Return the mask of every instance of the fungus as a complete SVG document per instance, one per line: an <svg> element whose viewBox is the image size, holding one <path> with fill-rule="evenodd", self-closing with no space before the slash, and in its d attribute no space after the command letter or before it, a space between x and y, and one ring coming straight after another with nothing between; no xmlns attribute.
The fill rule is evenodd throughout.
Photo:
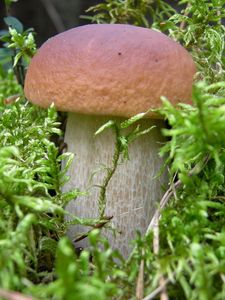
<svg viewBox="0 0 225 300"><path fill-rule="evenodd" d="M89 179L98 166L103 164L107 166L111 165L115 141L114 135L109 129L96 137L93 135L99 127L110 119L120 122L129 117L152 108L157 108L161 105L160 96L166 96L173 104L190 101L192 89L192 84L195 68L192 58L183 47L160 32L149 29L128 25L116 24L102 24L81 26L59 34L44 43L33 58L28 69L25 82L25 95L30 101L43 107L47 107L53 102L58 110L69 112L65 136L65 141L68 145L68 151L74 153L75 157L69 173L70 181L65 187L66 191L73 187L78 187L83 191L88 185ZM155 114L150 112L144 120L139 121L144 127L157 126L150 134L139 138L129 148L130 160L119 165L110 182L106 192L107 199L105 215L114 217L110 221L119 232L115 237L108 230L104 233L109 239L114 247L119 249L126 257L130 250L130 242L135 236L136 229L144 233L149 223L161 194L161 184L167 182L167 174L158 179L154 179L162 164L162 159L158 157L159 143L165 141L160 132L161 128L165 126L163 121ZM67 209L77 216L87 218L98 217L98 204L99 188L94 186L101 185L105 170L93 174L93 186L89 196L81 197L68 205ZM72 239L82 229L75 226L69 229L69 235ZM87 241L81 240L77 246L86 246Z"/></svg>

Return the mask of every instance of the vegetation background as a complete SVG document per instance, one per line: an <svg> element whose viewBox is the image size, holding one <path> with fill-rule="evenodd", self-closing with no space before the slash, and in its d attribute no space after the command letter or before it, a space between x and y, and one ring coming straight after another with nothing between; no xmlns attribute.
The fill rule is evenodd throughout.
<svg viewBox="0 0 225 300"><path fill-rule="evenodd" d="M5 0L3 4L6 17L4 21L5 30L1 31L2 48L0 50L0 298L5 299L19 300L38 299L70 300L75 299L142 299L147 300L154 299L225 300L225 196L224 192L225 138L225 55L224 36L225 0L188 0L177 1L178 11L165 1L137 0L111 0L101 1L86 13L89 21L100 23L128 23L156 29L164 32L187 48L194 58L198 70L195 80L192 97L193 105L180 105L179 109L171 105L168 99L162 99L162 107L159 111L170 126L162 132L170 139L162 149L160 155L168 154L168 158L166 163L170 174L170 186L161 200L159 206L145 236L141 236L137 233L133 251L128 260L124 260L117 251L113 250L92 222L74 217L74 222L89 225L92 229L89 234L90 248L79 253L65 235L68 224L64 221L65 205L82 192L75 189L64 194L60 190L67 179L66 173L73 156L68 153L62 154L59 147L63 134L61 127L62 116L57 113L53 106L46 111L28 103L23 95L23 84L26 67L36 51L36 35L17 19L9 16L16 6L28 1ZM140 115L128 121L128 125L137 120ZM61 160L65 160L65 168L61 169ZM105 251L99 250L100 244Z"/></svg>
<svg viewBox="0 0 225 300"><path fill-rule="evenodd" d="M64 1L58 0L21 0L16 2L12 3L10 10L10 14L17 18L23 23L25 28L34 28L36 34L35 38L36 42L39 46L50 37L60 32L79 25L83 25L90 22L90 20L84 19L79 16L86 15L85 11L90 7L102 2L101 0L68 0ZM0 28L6 27L2 19L6 16L6 12L3 0L0 0ZM165 1L174 7L178 8L177 1L173 1Z"/></svg>

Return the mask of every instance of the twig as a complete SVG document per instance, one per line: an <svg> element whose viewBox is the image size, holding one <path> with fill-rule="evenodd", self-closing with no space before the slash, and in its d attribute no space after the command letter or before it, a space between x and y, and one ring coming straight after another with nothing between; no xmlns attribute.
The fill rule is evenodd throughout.
<svg viewBox="0 0 225 300"><path fill-rule="evenodd" d="M224 201L225 200L225 196L216 196L211 199L214 199L223 200Z"/></svg>
<svg viewBox="0 0 225 300"><path fill-rule="evenodd" d="M222 21L221 14L221 7L218 7L217 12L217 16L221 18L218 20L218 24L221 25Z"/></svg>
<svg viewBox="0 0 225 300"><path fill-rule="evenodd" d="M148 235L151 230L153 230L153 252L158 251L159 247L159 236L158 238L159 231L158 233L159 221L161 216L160 211L163 209L170 199L170 198L174 193L175 190L181 186L182 182L179 180L169 187L169 188L165 193L162 198L159 204L159 208L156 210L154 215L146 231L146 235ZM165 294L163 295L166 286L170 280L168 279L163 279L165 278L161 279L160 286L156 289L150 294L141 300L150 300L155 298L158 294L162 292L161 296L163 297L167 295ZM210 157L208 154L203 160L203 162L201 162L194 166L194 168L189 172L188 176L190 177L194 175L194 174L198 174L204 167L207 163ZM127 264L130 263L132 257L135 251L136 247L135 247L127 260ZM164 300L169 298L160 298Z"/></svg>
<svg viewBox="0 0 225 300"><path fill-rule="evenodd" d="M144 260L142 259L140 264L138 277L137 281L136 290L136 296L137 300L142 300L144 295Z"/></svg>
<svg viewBox="0 0 225 300"><path fill-rule="evenodd" d="M60 15L53 4L51 0L41 0L42 4L47 12L49 16L57 31L58 32L60 32L65 31L65 27L60 16Z"/></svg>
<svg viewBox="0 0 225 300"><path fill-rule="evenodd" d="M191 4L189 2L186 7L184 12L184 16L187 17L188 15L188 10ZM184 19L180 24L180 27L179 28L181 32L184 28L186 24L186 22Z"/></svg>
<svg viewBox="0 0 225 300"><path fill-rule="evenodd" d="M221 279L223 282L224 285L225 283L225 276L222 272L220 275Z"/></svg>
<svg viewBox="0 0 225 300"><path fill-rule="evenodd" d="M157 214L153 215L155 216L153 226L152 224L153 228L152 228L153 230L153 250L154 254L158 254L159 252L159 222L160 214L158 209Z"/></svg>
<svg viewBox="0 0 225 300"><path fill-rule="evenodd" d="M145 300L151 300L155 298L161 291L162 293L162 291L165 287L170 281L171 280L168 279L164 280L164 283L153 291L153 292L144 298L142 299Z"/></svg>
<svg viewBox="0 0 225 300"><path fill-rule="evenodd" d="M2 297L7 300L35 300L35 299L30 297L14 291L9 291L2 289L0 289L0 297Z"/></svg>
<svg viewBox="0 0 225 300"><path fill-rule="evenodd" d="M155 218L153 226L153 250L154 254L158 255L159 253L159 222L160 214L158 209L157 215L156 213ZM167 300L169 299L166 291L166 286L164 276L162 275L159 280L159 286L161 287L160 296L160 300Z"/></svg>
<svg viewBox="0 0 225 300"><path fill-rule="evenodd" d="M102 218L101 218L98 223L91 227L93 227L93 228L86 232L81 234L75 239L72 241L75 243L80 241L88 237L88 236L93 230L97 228L99 229L105 226L113 217L114 216L106 216Z"/></svg>
<svg viewBox="0 0 225 300"><path fill-rule="evenodd" d="M174 186L174 183L177 176L177 171L174 175L171 185L171 187L173 191L173 195L175 200L179 199L177 197L177 195L176 190Z"/></svg>
<svg viewBox="0 0 225 300"><path fill-rule="evenodd" d="M165 206L168 202L170 198L174 193L174 189L175 190L181 186L182 182L179 180L172 184L171 184L169 188L165 193L162 198L159 204L159 208L156 210L150 223L147 229L146 234L147 235L153 228L155 223L159 220L161 216L160 212ZM192 170L188 173L189 178L190 177L194 175L199 173L204 167L207 163L210 158L208 154L203 160L203 162L200 162L194 166Z"/></svg>
<svg viewBox="0 0 225 300"><path fill-rule="evenodd" d="M167 285L166 280L163 275L162 275L159 280L159 286L163 288L162 289L160 292L160 300L169 300L169 299L166 288Z"/></svg>
<svg viewBox="0 0 225 300"><path fill-rule="evenodd" d="M16 94L9 96L3 100L3 102L5 105L9 105L13 103L18 100L21 96L20 94Z"/></svg>
<svg viewBox="0 0 225 300"><path fill-rule="evenodd" d="M153 232L153 250L154 254L158 255L159 253L159 221L161 216L160 212L165 206L169 200L171 196L175 194L176 188L177 188L181 185L181 181L179 179L178 181L173 184L173 182L170 187L164 195L160 202L159 207L156 211L149 225L147 231L147 235L152 228ZM168 295L166 291L166 286L164 277L162 275L159 280L159 284L161 288L160 294L160 300L167 300L169 299ZM208 155L203 161L201 168L198 164L189 172L189 174L187 175L191 176L195 174L201 170L207 162L209 158Z"/></svg>
<svg viewBox="0 0 225 300"><path fill-rule="evenodd" d="M173 189L177 188L181 185L181 181L179 179L178 181L174 183L173 188L170 185L170 187L166 192L162 198L159 204L159 208L156 211L147 229L146 234L148 234L154 227L154 226L156 227L161 215L160 212L165 206L169 200L170 198L173 194Z"/></svg>

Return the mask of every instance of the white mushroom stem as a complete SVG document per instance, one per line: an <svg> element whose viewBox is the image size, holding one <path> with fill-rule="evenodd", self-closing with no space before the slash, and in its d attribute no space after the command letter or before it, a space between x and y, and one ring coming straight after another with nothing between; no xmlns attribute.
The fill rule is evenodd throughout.
<svg viewBox="0 0 225 300"><path fill-rule="evenodd" d="M162 197L162 184L167 183L167 176L165 174L159 178L155 178L162 165L162 160L158 154L161 143L165 141L160 132L163 125L163 121L157 120L144 119L138 122L143 128L147 128L153 125L157 125L149 134L141 136L129 146L129 160L119 163L107 187L106 194L106 200L105 216L112 217L109 223L118 231L115 237L111 231L104 229L104 234L109 240L111 244L114 248L118 248L126 258L132 248L130 242L134 239L137 230L144 234L155 211L157 201ZM69 113L65 137L65 141L68 146L68 151L74 153L75 157L72 165L69 171L70 180L63 189L68 190L77 187L84 191L88 189L89 195L80 197L68 205L67 210L76 216L86 218L99 218L99 209L98 204L100 188L106 175L106 167L111 167L113 156L115 149L115 133L109 129L95 137L95 131L110 119L117 120L121 122L123 118L115 118L99 116L93 116ZM70 228L68 234L73 240L82 232L88 231L88 229L77 225ZM87 238L77 243L77 246L87 247Z"/></svg>

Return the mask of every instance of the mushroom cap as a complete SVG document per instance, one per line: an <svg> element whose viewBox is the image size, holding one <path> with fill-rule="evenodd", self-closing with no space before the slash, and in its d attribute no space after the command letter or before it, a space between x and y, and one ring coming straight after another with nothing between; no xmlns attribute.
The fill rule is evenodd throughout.
<svg viewBox="0 0 225 300"><path fill-rule="evenodd" d="M87 114L129 117L138 113L157 108L161 106L160 96L166 96L174 105L178 102L190 102L192 90L193 77L196 71L194 63L188 52L179 44L160 32L145 28L122 24L95 24L77 27L59 34L46 41L40 48L32 59L27 71L25 82L25 96L32 102L43 107L47 107L53 102L57 109L63 111L69 111Z"/></svg>

